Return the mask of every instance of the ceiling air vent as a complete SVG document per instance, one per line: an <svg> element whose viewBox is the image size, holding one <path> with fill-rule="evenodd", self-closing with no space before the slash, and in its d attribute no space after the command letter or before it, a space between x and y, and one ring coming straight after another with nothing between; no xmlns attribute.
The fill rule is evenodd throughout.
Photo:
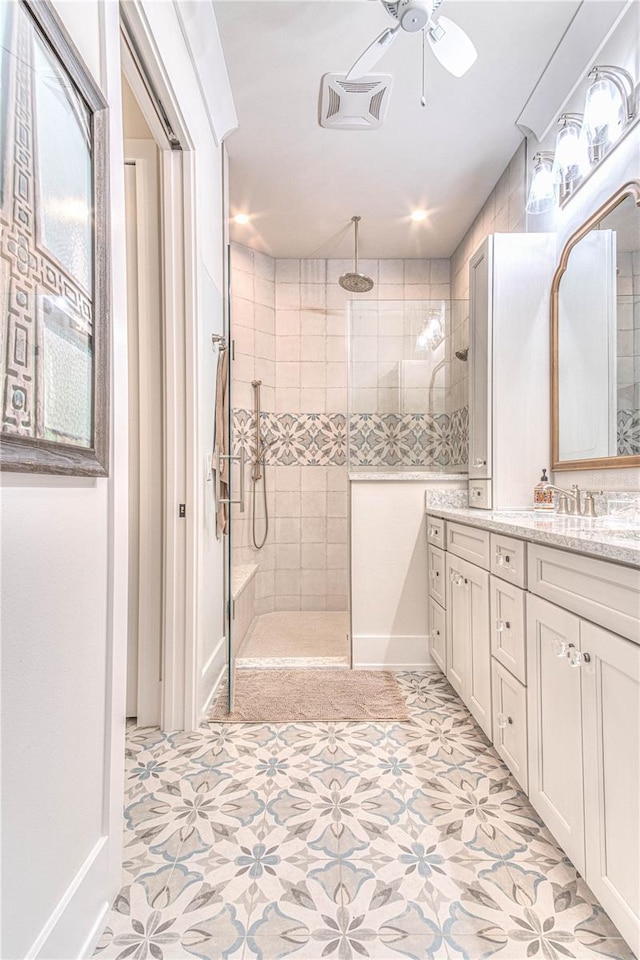
<svg viewBox="0 0 640 960"><path fill-rule="evenodd" d="M382 124L387 110L393 78L387 75L370 75L355 81L347 81L345 75L325 74L322 80L320 103L320 125L327 128L353 130L379 128Z"/></svg>

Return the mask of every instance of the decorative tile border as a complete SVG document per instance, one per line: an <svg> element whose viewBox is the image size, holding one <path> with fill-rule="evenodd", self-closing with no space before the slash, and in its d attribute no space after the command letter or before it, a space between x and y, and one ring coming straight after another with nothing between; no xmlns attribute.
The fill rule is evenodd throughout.
<svg viewBox="0 0 640 960"><path fill-rule="evenodd" d="M465 407L451 414L352 414L350 421L350 457L352 466L424 466L434 464L441 466L465 464L468 458L468 409Z"/></svg>
<svg viewBox="0 0 640 960"><path fill-rule="evenodd" d="M468 455L468 409L462 408L452 414L353 414L350 420L350 448L351 466L442 466L466 464ZM261 417L262 433L266 444L265 459L266 464L283 466L298 465L342 465L346 464L347 432L346 417L342 414L299 414L262 412ZM234 452L237 456L242 448L249 458L255 454L255 413L245 409L235 409L233 413Z"/></svg>
<svg viewBox="0 0 640 960"><path fill-rule="evenodd" d="M619 410L617 416L617 443L619 455L636 455L640 454L640 410L635 410L627 409L625 410Z"/></svg>
<svg viewBox="0 0 640 960"><path fill-rule="evenodd" d="M346 462L346 417L342 414L295 414L262 412L261 417L261 426L265 444L265 462L269 465L290 466L294 465L319 466L343 466ZM255 455L255 413L242 409L234 409L233 414L234 432L233 445L236 456L243 448L249 458Z"/></svg>

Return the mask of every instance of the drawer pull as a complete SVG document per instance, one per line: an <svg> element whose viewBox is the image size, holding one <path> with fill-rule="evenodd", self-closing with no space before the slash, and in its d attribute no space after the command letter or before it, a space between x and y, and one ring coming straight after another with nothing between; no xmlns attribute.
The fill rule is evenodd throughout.
<svg viewBox="0 0 640 960"><path fill-rule="evenodd" d="M436 570L432 569L429 574L431 580L435 580L440 575L438 570Z"/></svg>
<svg viewBox="0 0 640 960"><path fill-rule="evenodd" d="M508 630L511 628L510 622L501 619L497 619L496 624L496 628L498 632L503 632L505 629Z"/></svg>
<svg viewBox="0 0 640 960"><path fill-rule="evenodd" d="M475 460L475 466L485 466L487 462L486 459L484 459L480 457L476 457Z"/></svg>
<svg viewBox="0 0 640 960"><path fill-rule="evenodd" d="M513 725L513 718L502 713L499 713L497 719L497 723L500 728L504 728L508 725Z"/></svg>
<svg viewBox="0 0 640 960"><path fill-rule="evenodd" d="M435 527L431 527L430 530L430 536L435 538L440 536L439 535L439 529Z"/></svg>
<svg viewBox="0 0 640 960"><path fill-rule="evenodd" d="M496 553L496 564L501 565L509 564L511 560L510 555L504 554L498 550Z"/></svg>
<svg viewBox="0 0 640 960"><path fill-rule="evenodd" d="M440 632L437 628L433 628L431 632L431 638L434 642L436 638L440 636Z"/></svg>
<svg viewBox="0 0 640 960"><path fill-rule="evenodd" d="M583 653L579 651L574 647L568 654L569 662L572 667L579 667L582 665L591 661L590 655L587 653Z"/></svg>

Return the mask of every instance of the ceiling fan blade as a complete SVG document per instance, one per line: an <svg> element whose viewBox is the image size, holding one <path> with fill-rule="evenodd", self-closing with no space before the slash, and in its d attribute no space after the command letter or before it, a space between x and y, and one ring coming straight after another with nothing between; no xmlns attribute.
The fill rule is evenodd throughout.
<svg viewBox="0 0 640 960"><path fill-rule="evenodd" d="M395 27L386 29L376 39L362 54L350 69L346 76L346 80L356 80L368 73L378 62L392 43L400 30L400 24Z"/></svg>
<svg viewBox="0 0 640 960"><path fill-rule="evenodd" d="M430 46L434 54L443 67L456 77L461 77L466 73L477 59L477 52L474 45L464 30L448 18L440 16L434 23L430 24L426 31L426 35Z"/></svg>

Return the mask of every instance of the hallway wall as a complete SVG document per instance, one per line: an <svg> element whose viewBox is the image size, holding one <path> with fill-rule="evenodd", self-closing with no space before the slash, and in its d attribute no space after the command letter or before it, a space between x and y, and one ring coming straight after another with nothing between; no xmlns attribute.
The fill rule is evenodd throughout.
<svg viewBox="0 0 640 960"><path fill-rule="evenodd" d="M106 913L121 884L127 608L128 509L127 504L127 337L119 4L93 0L60 0L54 6L109 103L109 161L111 236L111 457L109 478L91 479L3 473L0 480L2 710L2 910L0 955L5 958L73 958L91 956ZM225 660L223 633L222 545L215 540L213 486L205 481L205 456L211 452L215 363L210 334L222 330L223 248L221 149L215 138L174 4L133 0L126 6L145 24L145 38L159 53L190 132L191 154L185 155L197 192L192 268L198 291L189 343L198 358L192 384L197 417L188 425L187 453L198 487L184 491L195 529L194 542L187 543L194 588L185 603L183 632L197 650L193 677L178 677L193 694L187 710L201 706Z"/></svg>

